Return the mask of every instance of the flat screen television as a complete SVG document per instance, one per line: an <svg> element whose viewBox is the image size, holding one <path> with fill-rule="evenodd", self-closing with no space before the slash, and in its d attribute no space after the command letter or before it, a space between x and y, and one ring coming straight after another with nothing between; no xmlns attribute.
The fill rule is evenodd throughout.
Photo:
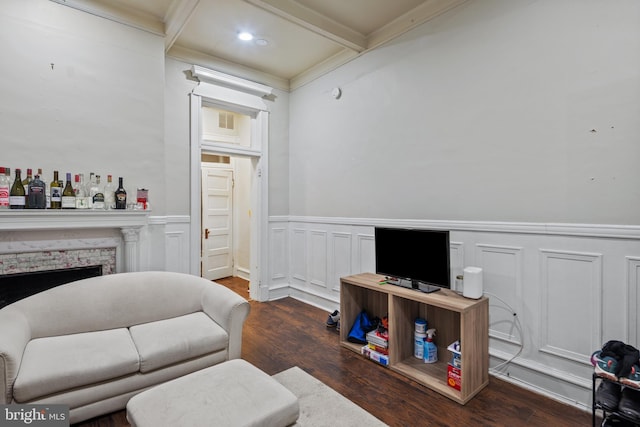
<svg viewBox="0 0 640 427"><path fill-rule="evenodd" d="M450 256L449 231L438 230L375 227L375 251L376 273L388 277L388 283L411 288L425 292L432 292L444 288L450 288Z"/></svg>

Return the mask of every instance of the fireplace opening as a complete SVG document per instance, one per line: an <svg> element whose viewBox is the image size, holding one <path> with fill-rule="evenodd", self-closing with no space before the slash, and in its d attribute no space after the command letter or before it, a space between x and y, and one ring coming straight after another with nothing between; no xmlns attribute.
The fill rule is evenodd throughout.
<svg viewBox="0 0 640 427"><path fill-rule="evenodd" d="M54 270L27 272L4 275L0 275L0 308L27 297L63 284L78 280L102 275L102 265L96 265Z"/></svg>

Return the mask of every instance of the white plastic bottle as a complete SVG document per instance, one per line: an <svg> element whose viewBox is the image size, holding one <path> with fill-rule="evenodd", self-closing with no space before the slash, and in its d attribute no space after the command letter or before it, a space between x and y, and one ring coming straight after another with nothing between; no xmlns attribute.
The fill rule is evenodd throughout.
<svg viewBox="0 0 640 427"><path fill-rule="evenodd" d="M424 357L424 346L426 335L425 333L415 332L414 333L414 356L419 359L423 359Z"/></svg>
<svg viewBox="0 0 640 427"><path fill-rule="evenodd" d="M438 361L437 348L436 344L432 341L436 331L435 329L428 329L426 334L427 336L424 342L424 348L423 352L424 356L424 363L434 363Z"/></svg>

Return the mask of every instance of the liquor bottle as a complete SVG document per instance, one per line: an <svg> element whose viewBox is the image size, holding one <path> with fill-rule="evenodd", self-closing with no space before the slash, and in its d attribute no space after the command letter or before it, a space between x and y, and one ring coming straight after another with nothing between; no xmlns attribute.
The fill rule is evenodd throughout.
<svg viewBox="0 0 640 427"><path fill-rule="evenodd" d="M74 182L73 189L75 196L75 205L76 209L84 209L88 208L85 192L84 184L81 179L82 174L76 174L74 177Z"/></svg>
<svg viewBox="0 0 640 427"><path fill-rule="evenodd" d="M105 208L108 210L115 209L115 187L112 181L112 175L108 174L107 177L107 183L104 188Z"/></svg>
<svg viewBox="0 0 640 427"><path fill-rule="evenodd" d="M124 188L123 187L123 178L119 176L119 183L118 187L115 191L115 209L126 209L126 204L127 194Z"/></svg>
<svg viewBox="0 0 640 427"><path fill-rule="evenodd" d="M92 199L92 209L97 210L101 210L105 209L104 193L100 181L100 175L95 175L95 185L93 182L92 184L90 192Z"/></svg>
<svg viewBox="0 0 640 427"><path fill-rule="evenodd" d="M45 207L46 209L50 209L51 205L50 200L50 195L49 186L46 182L42 181L44 183L45 193ZM38 173L36 174L41 177L41 181L44 176L41 168L38 168Z"/></svg>
<svg viewBox="0 0 640 427"><path fill-rule="evenodd" d="M21 173L21 169L17 168L15 170L15 179L10 191L9 202L11 209L24 209L26 200L25 197L25 191L24 187L22 183Z"/></svg>
<svg viewBox="0 0 640 427"><path fill-rule="evenodd" d="M25 179L22 182L25 192L25 208L29 208L28 203L29 202L28 197L28 192L29 186L33 178L32 175L32 169L28 167L27 171L27 175Z"/></svg>
<svg viewBox="0 0 640 427"><path fill-rule="evenodd" d="M54 178L50 185L50 209L61 209L62 195L62 188L60 184L58 171L54 169Z"/></svg>
<svg viewBox="0 0 640 427"><path fill-rule="evenodd" d="M61 205L62 209L76 209L76 197L71 181L71 173L66 172L66 183L62 193L61 201Z"/></svg>
<svg viewBox="0 0 640 427"><path fill-rule="evenodd" d="M10 188L11 184L9 179L6 174L6 168L0 166L0 209L9 209L9 202Z"/></svg>
<svg viewBox="0 0 640 427"><path fill-rule="evenodd" d="M93 208L93 193L92 189L97 188L96 177L95 179L95 174L94 172L90 172L90 178L86 185L86 193L88 204L88 208L91 209Z"/></svg>
<svg viewBox="0 0 640 427"><path fill-rule="evenodd" d="M40 179L40 175L36 174L34 178L29 185L29 200L28 205L29 209L46 209L46 187L44 182Z"/></svg>

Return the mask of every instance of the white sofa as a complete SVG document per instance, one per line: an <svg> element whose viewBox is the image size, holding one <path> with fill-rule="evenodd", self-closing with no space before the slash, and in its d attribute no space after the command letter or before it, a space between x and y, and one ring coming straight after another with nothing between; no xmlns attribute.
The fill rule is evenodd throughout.
<svg viewBox="0 0 640 427"><path fill-rule="evenodd" d="M74 423L125 408L127 401L134 395L153 386L187 374L240 356L243 324L249 312L249 304L245 299L221 285L187 274L164 272L138 272L115 274L80 280L45 291L14 303L0 309L0 380L3 386L0 404L65 404L70 406L70 422Z"/></svg>

